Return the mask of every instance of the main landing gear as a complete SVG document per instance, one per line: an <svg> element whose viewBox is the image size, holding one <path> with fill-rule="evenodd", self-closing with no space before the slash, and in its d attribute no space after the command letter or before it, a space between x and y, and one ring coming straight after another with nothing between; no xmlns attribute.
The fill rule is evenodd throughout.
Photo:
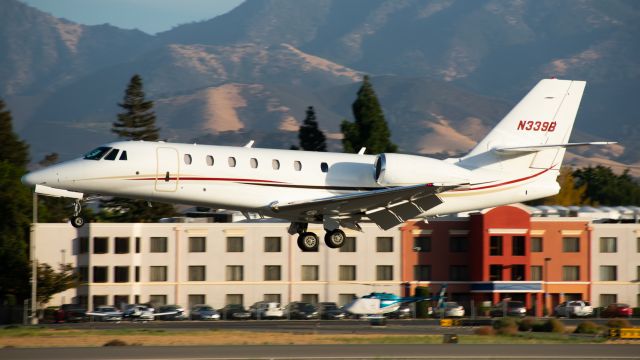
<svg viewBox="0 0 640 360"><path fill-rule="evenodd" d="M298 247L304 252L308 252L317 251L319 246L320 241L318 236L315 233L307 231L308 223L292 223L291 228L294 232L299 234L297 241ZM346 236L342 230L338 229L327 230L324 237L325 244L330 248L339 248L344 245Z"/></svg>
<svg viewBox="0 0 640 360"><path fill-rule="evenodd" d="M84 218L80 216L81 209L81 205L80 200L76 200L74 203L74 215L70 217L70 222L73 227L78 228L82 227L85 223L85 219Z"/></svg>

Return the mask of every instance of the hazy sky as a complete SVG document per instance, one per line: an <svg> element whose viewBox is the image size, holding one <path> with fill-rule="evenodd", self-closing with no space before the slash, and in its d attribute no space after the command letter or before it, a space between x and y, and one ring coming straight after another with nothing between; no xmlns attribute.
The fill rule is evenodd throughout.
<svg viewBox="0 0 640 360"><path fill-rule="evenodd" d="M64 18L81 24L92 25L108 23L121 28L130 29L136 28L151 34L171 29L173 27L184 23L209 19L227 12L240 4L244 0L20 0L34 7L58 17Z"/></svg>

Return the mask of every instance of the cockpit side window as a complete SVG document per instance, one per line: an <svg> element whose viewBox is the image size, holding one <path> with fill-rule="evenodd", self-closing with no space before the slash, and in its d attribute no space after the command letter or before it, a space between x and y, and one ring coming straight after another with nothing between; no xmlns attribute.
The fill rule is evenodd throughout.
<svg viewBox="0 0 640 360"><path fill-rule="evenodd" d="M114 147L104 158L104 160L108 160L112 161L116 159L119 152L119 149L115 149Z"/></svg>
<svg viewBox="0 0 640 360"><path fill-rule="evenodd" d="M110 147L99 147L87 153L83 156L83 159L92 160L99 160L112 148Z"/></svg>
<svg viewBox="0 0 640 360"><path fill-rule="evenodd" d="M121 154L119 160L127 160L127 152L125 149Z"/></svg>

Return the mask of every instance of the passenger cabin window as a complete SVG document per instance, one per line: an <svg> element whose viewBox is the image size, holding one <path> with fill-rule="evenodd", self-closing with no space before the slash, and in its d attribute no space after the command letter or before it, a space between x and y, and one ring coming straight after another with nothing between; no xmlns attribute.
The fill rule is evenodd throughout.
<svg viewBox="0 0 640 360"><path fill-rule="evenodd" d="M214 160L213 156L209 155L207 155L206 160L206 164L209 166L213 166L214 164Z"/></svg>
<svg viewBox="0 0 640 360"><path fill-rule="evenodd" d="M279 160L275 159L273 159L272 162L272 166L274 170L278 170L280 168L280 164Z"/></svg>
<svg viewBox="0 0 640 360"><path fill-rule="evenodd" d="M302 165L300 161L294 161L294 170L297 171L301 171L302 167Z"/></svg>
<svg viewBox="0 0 640 360"><path fill-rule="evenodd" d="M103 158L106 160L108 160L112 161L116 159L119 152L119 150L117 149L113 149Z"/></svg>
<svg viewBox="0 0 640 360"><path fill-rule="evenodd" d="M251 168L257 168L258 166L258 160L255 158L251 158L250 160L250 164Z"/></svg>
<svg viewBox="0 0 640 360"><path fill-rule="evenodd" d="M87 153L83 156L83 159L94 160L99 160L112 148L110 147L99 147Z"/></svg>
<svg viewBox="0 0 640 360"><path fill-rule="evenodd" d="M192 158L190 154L184 154L184 163L188 165L190 165L192 162Z"/></svg>
<svg viewBox="0 0 640 360"><path fill-rule="evenodd" d="M127 151L125 150L124 152L123 150L120 156L119 160L127 160Z"/></svg>
<svg viewBox="0 0 640 360"><path fill-rule="evenodd" d="M235 167L236 165L236 159L233 157L229 157L228 159L228 163L229 167Z"/></svg>
<svg viewBox="0 0 640 360"><path fill-rule="evenodd" d="M328 164L326 162L322 162L320 166L321 170L323 173L327 173L329 168Z"/></svg>

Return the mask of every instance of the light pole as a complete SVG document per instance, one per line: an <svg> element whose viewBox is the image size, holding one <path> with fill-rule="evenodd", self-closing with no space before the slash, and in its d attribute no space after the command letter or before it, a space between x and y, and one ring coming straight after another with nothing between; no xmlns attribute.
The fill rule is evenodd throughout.
<svg viewBox="0 0 640 360"><path fill-rule="evenodd" d="M543 309L547 310L547 315L549 314L548 303L548 264L551 260L551 258L550 257L546 257L545 259L544 257L544 300Z"/></svg>
<svg viewBox="0 0 640 360"><path fill-rule="evenodd" d="M37 223L38 213L38 200L37 193L33 192L32 215L32 223L30 227L30 259L32 267L31 272L31 324L38 324L37 309L37 260L35 254L35 228Z"/></svg>

